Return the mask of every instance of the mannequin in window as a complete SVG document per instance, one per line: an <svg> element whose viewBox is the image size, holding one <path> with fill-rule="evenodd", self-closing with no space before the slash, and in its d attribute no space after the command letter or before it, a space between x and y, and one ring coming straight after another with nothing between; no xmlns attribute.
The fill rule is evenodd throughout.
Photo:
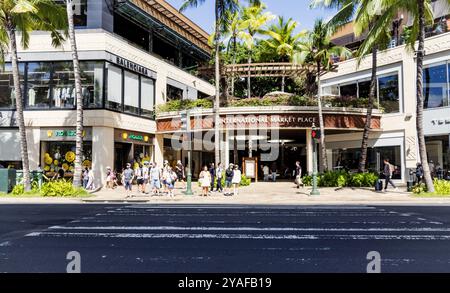
<svg viewBox="0 0 450 293"><path fill-rule="evenodd" d="M35 102L36 96L35 90L32 88L31 87L28 91L28 96L29 106L35 106Z"/></svg>

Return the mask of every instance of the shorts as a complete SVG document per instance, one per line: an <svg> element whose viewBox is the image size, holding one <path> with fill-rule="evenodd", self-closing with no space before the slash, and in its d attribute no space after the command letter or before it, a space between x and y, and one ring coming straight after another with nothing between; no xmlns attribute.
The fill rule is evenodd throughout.
<svg viewBox="0 0 450 293"><path fill-rule="evenodd" d="M144 179L143 178L139 178L138 180L137 178L137 184L140 185L144 184Z"/></svg>
<svg viewBox="0 0 450 293"><path fill-rule="evenodd" d="M124 183L125 190L130 190L131 192L132 188L132 184L131 180L125 180Z"/></svg>
<svg viewBox="0 0 450 293"><path fill-rule="evenodd" d="M172 183L167 183L168 190L169 189L174 189L174 184Z"/></svg>
<svg viewBox="0 0 450 293"><path fill-rule="evenodd" d="M232 185L232 181L230 180L225 180L225 187L230 188Z"/></svg>
<svg viewBox="0 0 450 293"><path fill-rule="evenodd" d="M160 189L161 187L160 181L157 179L152 179L151 182L151 188L153 188Z"/></svg>

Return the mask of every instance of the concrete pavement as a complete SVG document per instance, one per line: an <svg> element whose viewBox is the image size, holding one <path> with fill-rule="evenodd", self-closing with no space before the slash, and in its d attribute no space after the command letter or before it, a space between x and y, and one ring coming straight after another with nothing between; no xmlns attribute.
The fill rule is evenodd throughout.
<svg viewBox="0 0 450 293"><path fill-rule="evenodd" d="M143 195L136 193L137 187L133 186L134 195L128 199L122 186L112 190L103 189L98 192L94 193L92 197L84 198L34 198L0 197L0 203L77 203L81 202L90 203L121 203L128 202L132 203L179 204L243 204L284 205L353 204L380 204L384 205L435 204L450 204L450 197L421 198L406 192L406 187L401 187L397 192L391 189L387 192L375 192L373 188L320 188L321 195L317 196L310 196L311 187L306 187L298 189L292 182L258 182L245 187L240 187L238 196L225 196L221 193L213 192L209 197L203 197L199 196L201 192L199 187L193 183L194 196L185 196L179 183L175 190L175 197L171 198L166 195L152 196L147 194Z"/></svg>

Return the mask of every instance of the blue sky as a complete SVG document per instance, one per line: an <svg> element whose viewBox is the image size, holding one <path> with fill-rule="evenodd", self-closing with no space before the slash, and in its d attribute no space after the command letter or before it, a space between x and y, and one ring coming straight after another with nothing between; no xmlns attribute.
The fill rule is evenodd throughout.
<svg viewBox="0 0 450 293"><path fill-rule="evenodd" d="M265 0L263 1L269 7L266 9L274 14L283 16L287 18L291 17L295 20L300 23L299 29L308 29L312 28L315 19L321 17L326 19L333 14L333 10L315 9L311 10L309 7L310 0ZM205 3L195 10L191 8L184 12L184 14L208 32L210 33L213 29L214 21L214 0L206 0ZM178 9L184 1L182 0L165 0ZM239 0L245 4L247 1Z"/></svg>

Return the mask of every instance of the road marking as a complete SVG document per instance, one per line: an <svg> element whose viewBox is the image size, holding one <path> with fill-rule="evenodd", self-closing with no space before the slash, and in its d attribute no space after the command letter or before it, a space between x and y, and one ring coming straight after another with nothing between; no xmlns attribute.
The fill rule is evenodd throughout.
<svg viewBox="0 0 450 293"><path fill-rule="evenodd" d="M450 240L450 235L367 235L316 235L270 234L211 234L207 233L195 234L169 233L165 234L159 233L100 233L78 232L33 232L26 235L26 237L74 237L97 238L122 238L145 239L230 239L241 239L264 240L347 240Z"/></svg>
<svg viewBox="0 0 450 293"><path fill-rule="evenodd" d="M358 231L381 232L450 232L450 228L432 228L428 227L416 228L311 228L279 227L206 227L166 226L52 226L47 229L56 230L176 230L199 231L300 231L308 231L353 232Z"/></svg>

